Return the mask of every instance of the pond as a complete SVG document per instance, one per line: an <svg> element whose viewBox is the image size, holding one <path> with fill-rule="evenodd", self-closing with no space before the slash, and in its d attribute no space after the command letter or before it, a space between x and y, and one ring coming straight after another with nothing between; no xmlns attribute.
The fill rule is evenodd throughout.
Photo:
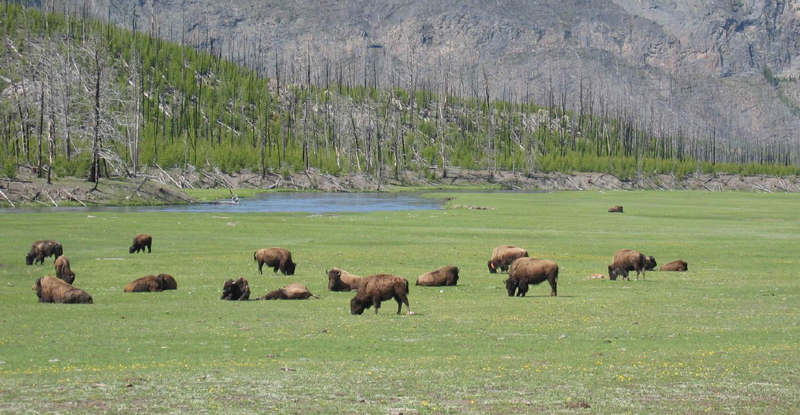
<svg viewBox="0 0 800 415"><path fill-rule="evenodd" d="M0 213L65 212L180 212L203 213L239 213L262 212L304 212L314 214L349 212L393 211L408 210L434 210L443 208L441 199L422 198L420 193L366 193L271 192L258 194L254 197L240 199L238 204L224 203L203 203L187 205L111 207L70 207L12 208L0 209Z"/></svg>

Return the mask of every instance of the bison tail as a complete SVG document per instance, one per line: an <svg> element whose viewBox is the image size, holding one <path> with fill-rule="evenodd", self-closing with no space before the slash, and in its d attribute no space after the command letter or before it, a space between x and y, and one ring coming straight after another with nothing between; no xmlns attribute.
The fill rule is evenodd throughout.
<svg viewBox="0 0 800 415"><path fill-rule="evenodd" d="M405 282L406 294L410 293L409 284L408 280L405 280Z"/></svg>
<svg viewBox="0 0 800 415"><path fill-rule="evenodd" d="M255 262L256 260L257 262L257 251L254 251L253 257Z"/></svg>

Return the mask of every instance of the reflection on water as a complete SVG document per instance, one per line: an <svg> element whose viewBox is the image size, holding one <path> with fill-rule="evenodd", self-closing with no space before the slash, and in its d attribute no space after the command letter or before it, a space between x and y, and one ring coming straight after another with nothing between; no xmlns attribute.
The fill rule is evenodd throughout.
<svg viewBox="0 0 800 415"><path fill-rule="evenodd" d="M240 199L238 204L206 203L188 205L160 206L108 207L58 207L0 209L1 213L62 212L174 212L219 213L276 212L304 212L317 214L339 212L357 212L441 209L442 200L421 198L419 194L405 193L398 194L394 193L297 193L279 192L277 193L261 193L252 198Z"/></svg>

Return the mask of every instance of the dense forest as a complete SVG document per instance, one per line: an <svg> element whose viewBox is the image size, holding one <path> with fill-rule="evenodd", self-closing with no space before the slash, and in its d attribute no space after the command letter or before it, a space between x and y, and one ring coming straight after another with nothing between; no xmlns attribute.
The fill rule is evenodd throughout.
<svg viewBox="0 0 800 415"><path fill-rule="evenodd" d="M455 79L447 62L440 63L440 73L433 77L377 76L378 67L368 52L363 59L329 61L306 50L287 55L260 56L247 65L248 56L230 56L237 51L201 50L160 39L154 30L126 30L89 18L22 7L6 2L0 8L3 41L0 69L0 176L13 178L20 169L31 169L41 177L80 176L96 183L103 177L134 177L144 168L152 166L218 168L229 173L247 169L264 174L297 172L313 168L336 175L358 172L397 178L406 170L447 175L448 168L511 170L523 173L588 171L611 173L623 179L661 173L683 176L695 172L713 173L797 175L800 167L786 144L756 139L746 146L721 142L712 131L667 133L653 118L644 123L606 100L606 95L589 82L580 84L578 101L567 105L567 93L557 80L549 81L547 102L529 102L524 88L505 88L502 96L493 96L489 77L467 83ZM414 68L412 53L408 67Z"/></svg>

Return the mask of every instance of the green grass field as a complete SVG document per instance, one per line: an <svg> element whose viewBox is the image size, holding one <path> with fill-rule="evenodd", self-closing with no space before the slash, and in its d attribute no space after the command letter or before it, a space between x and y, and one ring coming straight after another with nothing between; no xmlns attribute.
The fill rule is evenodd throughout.
<svg viewBox="0 0 800 415"><path fill-rule="evenodd" d="M800 284L797 277L800 258L800 194L672 192L565 192L548 194L458 193L452 204L493 208L335 215L131 213L0 214L0 413L320 413L388 414L397 413L509 414L513 413L692 414L800 413ZM409 297L415 316L397 315L394 301L386 302L378 314L349 315L350 293L328 293L325 271L333 265L362 276L386 272L407 278L412 284ZM558 297L550 298L547 284L532 287L526 298L507 298L500 275L489 274L486 265L494 245L520 245L536 257L554 260L560 265ZM23 257L35 239L60 240L77 276L75 284L93 295L93 305L39 304L31 288L36 278L53 273L53 259L43 265L25 266ZM588 280L591 273L605 273L615 250L634 248L664 263L681 258L689 263L688 273L649 272L645 281ZM304 283L320 300L227 302L218 300L224 279L242 277L249 278L253 298L292 282ZM255 249L272 246L288 247L299 264L295 276L258 275L252 256ZM177 278L179 290L160 293L123 294L122 285L140 276L164 272ZM457 287L414 287L416 276L447 264L459 266L462 275ZM127 254L134 233L153 234L153 254ZM608 214L607 207L621 203L626 214Z"/></svg>

